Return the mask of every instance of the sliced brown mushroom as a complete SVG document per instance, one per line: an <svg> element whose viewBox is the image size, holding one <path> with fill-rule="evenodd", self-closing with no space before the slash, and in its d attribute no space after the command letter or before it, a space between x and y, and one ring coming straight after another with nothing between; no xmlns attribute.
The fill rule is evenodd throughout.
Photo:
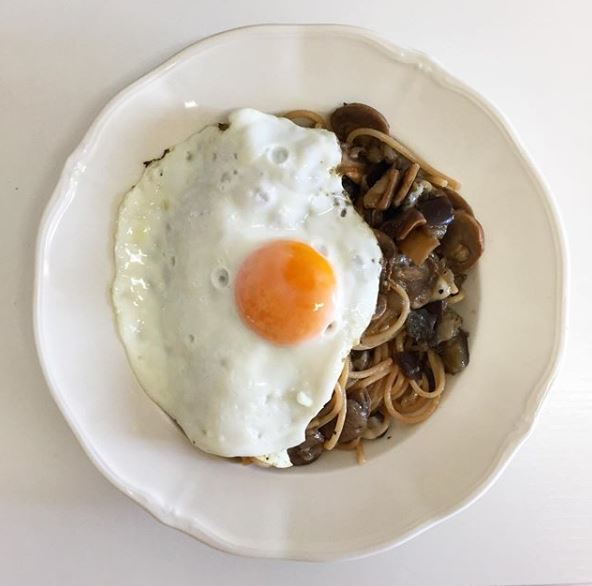
<svg viewBox="0 0 592 586"><path fill-rule="evenodd" d="M396 240L404 240L414 229L426 224L426 220L422 213L417 208L409 208L392 219L385 222L380 226L381 230Z"/></svg>
<svg viewBox="0 0 592 586"><path fill-rule="evenodd" d="M287 450L291 463L295 466L307 465L319 458L323 451L323 447L325 439L322 433L317 429L307 430L305 441L298 445Z"/></svg>
<svg viewBox="0 0 592 586"><path fill-rule="evenodd" d="M454 213L452 204L446 196L441 196L420 201L417 205L417 209L421 212L429 227L444 226L450 225L454 218Z"/></svg>
<svg viewBox="0 0 592 586"><path fill-rule="evenodd" d="M357 371L364 370L369 367L371 358L370 351L366 350L356 351L358 350L352 350L351 355L352 368Z"/></svg>
<svg viewBox="0 0 592 586"><path fill-rule="evenodd" d="M422 265L418 266L403 254L398 254L392 260L390 266L390 276L405 289L409 297L411 308L416 309L434 301L441 300L459 291L454 282L454 275L436 255L430 255Z"/></svg>
<svg viewBox="0 0 592 586"><path fill-rule="evenodd" d="M353 149L344 149L342 153L342 160L337 170L341 175L346 176L358 185L361 181L366 169L366 164L352 155L354 154Z"/></svg>
<svg viewBox="0 0 592 586"><path fill-rule="evenodd" d="M369 414L370 399L367 390L363 389L354 392L347 397L346 415L341 433L338 442L342 444L350 442L361 436L365 430ZM319 430L326 439L331 438L335 429L336 419L333 419L322 427Z"/></svg>
<svg viewBox="0 0 592 586"><path fill-rule="evenodd" d="M417 343L427 342L433 337L435 325L438 317L424 308L410 311L405 326L408 335Z"/></svg>
<svg viewBox="0 0 592 586"><path fill-rule="evenodd" d="M348 135L354 130L358 128L371 128L389 134L389 125L385 117L375 109L367 105L359 103L350 103L336 109L330 116L330 124L332 129L341 141L345 141Z"/></svg>
<svg viewBox="0 0 592 586"><path fill-rule="evenodd" d="M359 185L362 180L363 176L363 167L353 166L340 166L337 171L343 176L348 178L355 183Z"/></svg>
<svg viewBox="0 0 592 586"><path fill-rule="evenodd" d="M376 164L382 162L384 159L384 153L382 147L380 143L373 143L365 150L365 157L368 162Z"/></svg>
<svg viewBox="0 0 592 586"><path fill-rule="evenodd" d="M363 203L366 208L375 208L381 210L385 210L389 208L391 204L399 177L399 172L395 167L391 167L366 193L363 198Z"/></svg>
<svg viewBox="0 0 592 586"><path fill-rule="evenodd" d="M455 191L447 187L442 189L448 198L452 205L455 210L461 210L466 212L473 216L475 215L471 207L461 195Z"/></svg>
<svg viewBox="0 0 592 586"><path fill-rule="evenodd" d="M366 170L365 180L368 188L372 187L392 166L385 161L381 161L381 162L373 164L369 164Z"/></svg>
<svg viewBox="0 0 592 586"><path fill-rule="evenodd" d="M468 365L470 358L466 331L459 330L458 335L443 343L438 347L438 351L442 359L446 372L452 374L456 374L462 370Z"/></svg>
<svg viewBox="0 0 592 586"><path fill-rule="evenodd" d="M412 185L415 180L420 169L420 166L416 163L412 163L406 170L401 181L393 200L393 204L396 206L400 205L407 195Z"/></svg>
<svg viewBox="0 0 592 586"><path fill-rule="evenodd" d="M397 247L392 238L380 230L374 228L374 233L377 240L378 244L381 249L383 257L383 261L391 260L397 253Z"/></svg>
<svg viewBox="0 0 592 586"><path fill-rule="evenodd" d="M394 360L401 369L404 375L409 379L413 379L415 380L421 378L422 371L421 366L420 354L417 352L402 351L404 352L395 352L392 356Z"/></svg>
<svg viewBox="0 0 592 586"><path fill-rule="evenodd" d="M422 265L432 252L438 247L440 243L435 237L422 227L413 230L404 240L399 241L399 249L414 262L418 266Z"/></svg>
<svg viewBox="0 0 592 586"><path fill-rule="evenodd" d="M377 209L364 209L362 206L362 211L358 210L361 214L368 225L374 228L382 224L384 215L382 211Z"/></svg>
<svg viewBox="0 0 592 586"><path fill-rule="evenodd" d="M346 416L341 434L339 439L339 443L348 443L360 437L365 431L367 424L369 415L370 399L367 391L361 390L347 397L347 405Z"/></svg>
<svg viewBox="0 0 592 586"><path fill-rule="evenodd" d="M484 236L482 227L474 217L465 211L459 210L455 213L455 218L448 228L445 236L442 241L441 248L442 255L447 259L448 265L455 273L465 273L473 267L482 254L484 246Z"/></svg>
<svg viewBox="0 0 592 586"><path fill-rule="evenodd" d="M438 345L455 337L458 333L462 325L463 321L460 315L450 308L446 308L437 322L433 344Z"/></svg>
<svg viewBox="0 0 592 586"><path fill-rule="evenodd" d="M362 435L363 439L371 440L379 438L386 434L390 426L390 418L385 417L381 411L377 411L369 416L366 429Z"/></svg>

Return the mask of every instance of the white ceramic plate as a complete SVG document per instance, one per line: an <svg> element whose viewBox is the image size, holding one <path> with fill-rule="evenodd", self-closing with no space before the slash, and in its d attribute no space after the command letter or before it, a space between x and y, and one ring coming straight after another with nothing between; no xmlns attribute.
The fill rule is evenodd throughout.
<svg viewBox="0 0 592 586"><path fill-rule="evenodd" d="M486 102L423 55L396 47L360 29L337 26L265 26L230 31L196 43L124 91L105 108L68 161L45 214L39 235L35 308L37 344L41 362L54 397L88 455L110 481L160 519L216 547L245 555L327 561L366 554L399 544L469 504L489 486L529 431L555 370L562 343L564 307L564 255L558 222L545 187L506 123ZM197 451L136 383L115 330L109 293L113 272L112 252L115 214L123 193L138 179L144 162L231 109L247 105L272 113L299 107L327 111L344 101L362 101L374 105L387 116L396 136L445 172L461 180L465 194L485 228L487 250L468 292L472 300L467 307L472 353L471 366L453 382L440 409L427 423L409 430L395 429L391 437L367 446L368 464L357 467L349 453L330 454L310 467L279 472L232 464Z"/></svg>

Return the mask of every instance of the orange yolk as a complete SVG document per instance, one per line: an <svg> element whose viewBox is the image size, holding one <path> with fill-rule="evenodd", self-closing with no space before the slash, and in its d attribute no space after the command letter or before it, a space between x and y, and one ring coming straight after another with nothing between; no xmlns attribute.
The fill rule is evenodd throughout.
<svg viewBox="0 0 592 586"><path fill-rule="evenodd" d="M256 250L243 262L236 279L235 292L238 310L246 324L259 335L272 342L283 345L292 345L310 338L322 332L332 319L336 280L328 260L308 245L297 241L279 240L269 243Z"/></svg>

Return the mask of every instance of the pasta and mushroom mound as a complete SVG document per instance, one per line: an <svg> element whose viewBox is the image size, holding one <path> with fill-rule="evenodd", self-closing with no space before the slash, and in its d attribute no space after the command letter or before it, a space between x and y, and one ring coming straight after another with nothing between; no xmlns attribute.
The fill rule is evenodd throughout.
<svg viewBox="0 0 592 586"><path fill-rule="evenodd" d="M463 321L454 306L464 299L463 282L482 254L484 245L483 231L470 206L458 192L460 183L433 167L392 136L386 118L378 111L364 104L346 104L332 112L327 123L320 114L305 110L289 112L285 117L319 128L330 128L341 141L343 157L340 169L343 186L357 211L373 229L383 254L380 288L375 313L358 346L350 353L330 400L308 426L306 441L287 451L294 466L308 464L332 449L356 450L358 461L364 462L363 442L383 437L392 423L415 424L424 421L434 413L446 388L447 375L459 374L469 363L468 333L463 329Z"/></svg>

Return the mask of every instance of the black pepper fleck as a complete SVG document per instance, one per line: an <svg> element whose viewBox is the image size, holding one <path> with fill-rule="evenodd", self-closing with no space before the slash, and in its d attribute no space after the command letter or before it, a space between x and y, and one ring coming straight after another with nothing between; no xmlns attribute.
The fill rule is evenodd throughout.
<svg viewBox="0 0 592 586"><path fill-rule="evenodd" d="M340 213L340 215L342 218L346 216L347 214L347 209L343 208Z"/></svg>

